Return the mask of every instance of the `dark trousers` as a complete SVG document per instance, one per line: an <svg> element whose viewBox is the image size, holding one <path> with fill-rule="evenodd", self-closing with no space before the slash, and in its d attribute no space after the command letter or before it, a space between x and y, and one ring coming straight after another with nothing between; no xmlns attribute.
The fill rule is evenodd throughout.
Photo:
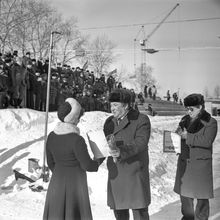
<svg viewBox="0 0 220 220"><path fill-rule="evenodd" d="M209 200L207 199L197 199L197 203L194 209L194 200L195 199L191 198L180 196L181 204L181 211L183 216L181 220L208 220L209 214Z"/></svg>
<svg viewBox="0 0 220 220"><path fill-rule="evenodd" d="M134 220L149 220L148 208L145 208L141 209L132 209L133 215ZM129 209L125 209L121 210L114 210L114 213L116 220L129 220Z"/></svg>

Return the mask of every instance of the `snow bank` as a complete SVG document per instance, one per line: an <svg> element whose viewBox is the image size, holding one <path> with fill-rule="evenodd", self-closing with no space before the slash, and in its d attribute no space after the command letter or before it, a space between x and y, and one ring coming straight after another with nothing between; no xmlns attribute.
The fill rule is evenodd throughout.
<svg viewBox="0 0 220 220"><path fill-rule="evenodd" d="M1 203L0 210L0 219L18 219L27 220L41 219L42 215L46 192L32 192L24 181L15 182L12 170L16 168L24 173L27 172L29 158L38 158L42 166L43 157L45 121L45 113L27 109L7 109L5 110L0 110L0 137L1 141L0 152L0 183L1 187L0 192ZM162 152L163 130L175 130L181 116L171 117L167 117L155 116L150 118L152 126L152 131L149 145L150 165L150 178L151 184L152 202L149 208L151 214L157 212L162 206L178 199L177 195L173 192L173 188L177 158L175 154ZM106 164L104 163L97 173L88 173L88 180L92 210L94 219L98 220L104 219L108 220L113 219L113 215L106 204L107 175ZM86 112L80 121L79 125L82 135L91 130L97 130L102 129L105 119L111 114L97 111L95 112ZM52 130L57 122L56 113L50 113L48 123L48 133Z"/></svg>

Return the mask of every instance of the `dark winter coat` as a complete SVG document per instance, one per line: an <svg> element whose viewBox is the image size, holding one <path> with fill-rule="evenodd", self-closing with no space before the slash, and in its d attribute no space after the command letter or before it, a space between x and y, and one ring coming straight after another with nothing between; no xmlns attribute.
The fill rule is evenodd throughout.
<svg viewBox="0 0 220 220"><path fill-rule="evenodd" d="M202 199L206 199L213 198L213 180L212 163L212 159L213 143L217 133L217 121L209 115L210 114L203 110L199 116L194 122L190 123L190 119L188 115L183 117L180 123L180 127L187 129L187 136L186 141L182 141L182 152L179 156L178 160L176 177L175 182L174 191L179 194L186 197Z"/></svg>
<svg viewBox="0 0 220 220"><path fill-rule="evenodd" d="M123 119L118 126L116 119L111 115L106 121L104 125L104 132L106 136L113 133L116 140L116 144L120 149L120 157L115 164L112 157L108 157L107 164L109 174L108 177L107 202L108 206L112 209L139 209L148 207L150 203L151 198L150 194L149 171L148 164L149 166L148 143L150 136L151 125L148 116L142 114L135 110L131 109L128 113Z"/></svg>
<svg viewBox="0 0 220 220"><path fill-rule="evenodd" d="M13 95L14 98L18 98L22 100L24 99L25 95L26 88L27 84L27 71L24 66L20 65L16 63L15 63L13 67L12 68L12 85L14 90L12 91L14 92Z"/></svg>
<svg viewBox="0 0 220 220"><path fill-rule="evenodd" d="M80 103L85 110L86 111L94 111L95 109L95 101L94 96L93 98L91 94L90 96L84 95L86 96L83 96Z"/></svg>
<svg viewBox="0 0 220 220"><path fill-rule="evenodd" d="M98 163L90 158L88 153L86 144L83 138L78 134L77 129L67 128L71 124L64 123L60 123L57 129L49 134L46 145L47 160L48 166L52 172L52 176L49 185L45 203L43 219L46 220L92 220L92 217L87 184L87 178L86 171L98 171Z"/></svg>

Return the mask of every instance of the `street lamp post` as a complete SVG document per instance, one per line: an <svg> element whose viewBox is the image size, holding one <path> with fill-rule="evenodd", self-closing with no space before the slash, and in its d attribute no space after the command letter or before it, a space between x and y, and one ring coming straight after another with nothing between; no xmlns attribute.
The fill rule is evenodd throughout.
<svg viewBox="0 0 220 220"><path fill-rule="evenodd" d="M47 82L47 86L46 103L45 121L44 142L43 159L43 180L45 183L46 179L46 168L45 164L46 158L46 142L47 138L48 122L49 103L50 94L50 90L51 74L51 61L52 57L53 41L53 35L56 34L61 34L60 32L52 31L50 35L50 41L49 58L48 73Z"/></svg>

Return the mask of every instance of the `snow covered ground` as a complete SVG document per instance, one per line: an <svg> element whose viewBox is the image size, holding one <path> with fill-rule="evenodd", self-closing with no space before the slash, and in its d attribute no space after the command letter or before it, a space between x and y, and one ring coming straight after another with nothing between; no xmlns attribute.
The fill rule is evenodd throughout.
<svg viewBox="0 0 220 220"><path fill-rule="evenodd" d="M44 206L46 191L38 192L34 192L29 189L27 182L20 180L16 182L14 178L13 169L16 169L23 173L28 173L28 158L38 158L41 166L43 162L44 134L44 129L45 113L27 109L7 109L5 110L0 110L0 138L1 142L0 147L0 220L37 220L42 219L43 208ZM152 132L149 146L150 162L150 174L152 202L149 208L150 214L156 213L164 206L178 200L178 196L173 191L173 187L177 160L177 156L172 153L162 153L163 130L175 130L181 116L170 117L156 116L150 118L152 126ZM112 212L106 205L107 172L105 163L104 162L97 173L88 173L88 181L92 211L94 220L114 220ZM91 130L97 130L101 129L106 118L110 114L96 111L98 112L86 112L82 118L79 125L82 135ZM220 134L219 132L214 147L214 180L215 188L220 188L220 175L215 173L215 167L220 166L220 148L216 147L220 145ZM48 132L52 131L57 121L56 113L49 113ZM219 126L220 118L216 118Z"/></svg>

